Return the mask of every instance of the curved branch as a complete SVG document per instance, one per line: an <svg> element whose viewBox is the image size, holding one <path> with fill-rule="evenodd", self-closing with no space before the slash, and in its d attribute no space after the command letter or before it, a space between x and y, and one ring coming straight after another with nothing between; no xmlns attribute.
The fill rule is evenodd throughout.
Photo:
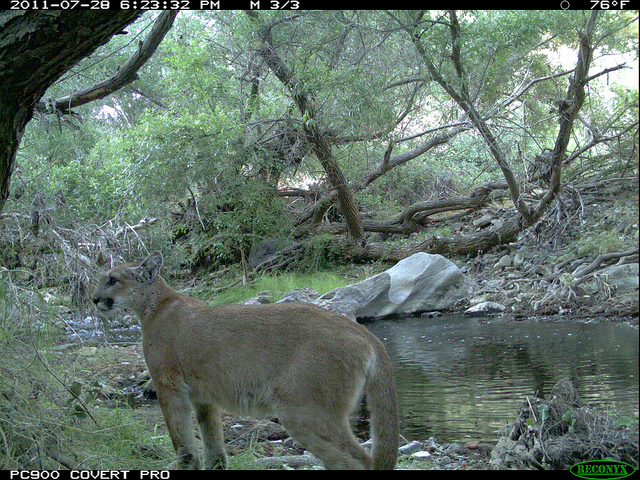
<svg viewBox="0 0 640 480"><path fill-rule="evenodd" d="M618 139L624 135L629 131L634 128L638 126L639 122L636 121L631 124L616 134L605 137L594 136L588 144L583 147L578 148L565 159L563 161L563 166L569 165L574 160L584 153L592 148L599 143L608 142L613 140Z"/></svg>
<svg viewBox="0 0 640 480"><path fill-rule="evenodd" d="M491 115L500 110L505 108L518 99L532 87L538 83L548 80L561 77L573 73L575 69L565 71L558 73L533 79L530 81L523 87L519 89L501 102L496 103L485 116Z"/></svg>
<svg viewBox="0 0 640 480"><path fill-rule="evenodd" d="M451 21L450 27L452 40L452 56L458 76L461 81L461 87L458 91L436 68L422 42L416 24L404 26L411 39L413 44L424 63L432 79L440 85L468 116L471 122L482 137L499 167L508 185L512 201L523 218L528 219L531 215L530 209L521 197L519 187L514 174L502 150L499 146L497 140L473 104L466 87L467 79L462 65L459 44L460 31L455 12L451 11L450 15Z"/></svg>
<svg viewBox="0 0 640 480"><path fill-rule="evenodd" d="M137 71L146 63L156 50L166 34L171 28L178 11L164 11L157 17L151 32L145 41L140 43L138 49L117 72L110 78L93 86L76 93L48 102L38 102L35 106L35 110L42 113L53 113L70 114L71 109L105 97L134 81L138 78Z"/></svg>
<svg viewBox="0 0 640 480"><path fill-rule="evenodd" d="M444 132L430 139L421 145L407 152L392 157L391 154L393 143L390 143L379 164L349 185L352 192L357 193L363 190L376 180L394 168L404 164L419 157L435 147L446 143L458 134L472 128L469 123L457 123L434 128L429 131L453 127L451 130ZM331 204L335 202L337 194L334 190L332 190L315 202L314 208L307 212L299 219L299 223L303 224L309 221L314 225L320 222L322 217ZM369 224L364 226L364 231L378 231L371 227L371 221ZM388 231L388 227L385 223L384 231Z"/></svg>
<svg viewBox="0 0 640 480"><path fill-rule="evenodd" d="M589 277L588 275L599 269L602 263L610 260L623 258L629 256L638 255L639 251L637 248L629 251L604 254L600 254L592 263L575 271L572 275L574 279L574 285L577 285L586 281Z"/></svg>
<svg viewBox="0 0 640 480"><path fill-rule="evenodd" d="M627 67L626 63L623 63L616 66L605 69L597 73L586 78L585 82L587 83L596 78L605 74L611 73L611 72L619 70L623 68L633 68L628 66Z"/></svg>

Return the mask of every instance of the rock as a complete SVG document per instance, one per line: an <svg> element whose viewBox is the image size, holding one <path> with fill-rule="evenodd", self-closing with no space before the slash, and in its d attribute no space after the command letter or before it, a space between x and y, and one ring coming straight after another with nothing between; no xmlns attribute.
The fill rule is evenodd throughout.
<svg viewBox="0 0 640 480"><path fill-rule="evenodd" d="M412 441L407 444L403 446L398 449L400 455L404 455L407 456L415 453L419 451L423 446L422 442L416 441Z"/></svg>
<svg viewBox="0 0 640 480"><path fill-rule="evenodd" d="M388 270L358 283L335 289L321 296L314 289L307 287L291 290L275 303L300 302L315 304L346 317L354 321L358 318L378 318L396 314L416 314L426 312L434 313L451 307L461 300L466 298L477 289L477 285L471 280L454 264L440 255L432 255L424 253L417 253L399 262ZM253 298L243 304L259 304L270 303L271 292L261 292Z"/></svg>
<svg viewBox="0 0 640 480"><path fill-rule="evenodd" d="M502 256L500 259L494 266L495 269L501 269L512 266L513 261L511 256L507 254L507 255Z"/></svg>
<svg viewBox="0 0 640 480"><path fill-rule="evenodd" d="M508 308L500 303L487 301L486 302L482 302L465 310L464 314L485 315L494 314L503 312Z"/></svg>
<svg viewBox="0 0 640 480"><path fill-rule="evenodd" d="M455 455L460 453L462 447L457 443L453 443L449 444L444 450L445 454L451 455Z"/></svg>
<svg viewBox="0 0 640 480"><path fill-rule="evenodd" d="M628 292L637 291L639 287L639 263L628 263L630 264L616 265L608 267L599 272L598 276L603 280L617 292Z"/></svg>
<svg viewBox="0 0 640 480"><path fill-rule="evenodd" d="M422 460L430 459L431 455L429 452L425 451L417 451L412 454L411 457L415 459Z"/></svg>
<svg viewBox="0 0 640 480"><path fill-rule="evenodd" d="M271 303L272 292L267 290L268 291L264 291L258 292L256 296L242 303L245 305L266 304Z"/></svg>
<svg viewBox="0 0 640 480"><path fill-rule="evenodd" d="M288 292L279 300L274 303L286 303L290 302L309 303L315 304L333 312L344 316L355 322L356 320L354 306L343 302L336 302L331 300L319 299L320 295L312 288L307 286L302 288L293 289Z"/></svg>
<svg viewBox="0 0 640 480"><path fill-rule="evenodd" d="M491 225L493 229L497 229L501 228L504 224L504 220L500 219L493 219L495 220L491 220Z"/></svg>
<svg viewBox="0 0 640 480"><path fill-rule="evenodd" d="M329 300L319 299L313 303L333 312L344 316L348 318L353 321L357 321L355 313L355 306L351 304Z"/></svg>
<svg viewBox="0 0 640 480"><path fill-rule="evenodd" d="M396 314L411 314L429 311L445 310L472 294L477 287L475 283L463 274L456 265L440 255L433 255L420 252L402 260L388 270L358 283L335 289L321 296L317 302L330 301L354 306L354 314L356 318L378 318Z"/></svg>
<svg viewBox="0 0 640 480"><path fill-rule="evenodd" d="M293 289L288 292L279 300L274 303L315 303L319 296L320 296L318 292L309 286L305 286L305 287Z"/></svg>
<svg viewBox="0 0 640 480"><path fill-rule="evenodd" d="M480 218L475 220L472 222L475 227L479 228L483 228L488 226L492 223L491 222L495 217L492 213L487 213Z"/></svg>
<svg viewBox="0 0 640 480"><path fill-rule="evenodd" d="M517 251L513 258L513 266L517 268L521 267L524 264L525 260L525 255L526 247L522 247L521 249Z"/></svg>
<svg viewBox="0 0 640 480"><path fill-rule="evenodd" d="M477 266L483 266L489 265L495 262L497 257L493 254L486 254L484 255L479 255L473 263Z"/></svg>

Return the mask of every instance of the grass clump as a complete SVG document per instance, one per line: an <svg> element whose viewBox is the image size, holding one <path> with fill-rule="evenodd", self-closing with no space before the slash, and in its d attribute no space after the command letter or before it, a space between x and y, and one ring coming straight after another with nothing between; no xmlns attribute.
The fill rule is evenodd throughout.
<svg viewBox="0 0 640 480"><path fill-rule="evenodd" d="M75 354L76 348L61 349L59 344L67 342L60 327L64 323L54 309L50 308L39 293L14 285L6 275L0 278L0 394L0 469L111 469L134 468L155 469L166 468L172 458L170 441L166 435L150 435L154 427L139 409L134 409L121 402L117 408L109 408L84 379L94 367L86 358Z"/></svg>
<svg viewBox="0 0 640 480"><path fill-rule="evenodd" d="M36 351L23 343L10 348L5 342L1 347L0 416L0 469L7 469L155 469L166 468L172 459L170 439L164 434L156 435L148 417L141 411L145 408L133 409L121 401L115 409L105 405L81 380L84 365L80 363L72 364L72 355L51 350Z"/></svg>
<svg viewBox="0 0 640 480"><path fill-rule="evenodd" d="M213 306L231 303L241 303L255 296L260 292L271 291L271 301L277 301L290 290L307 286L312 288L321 295L339 287L345 286L362 279L352 275L343 274L332 272L325 272L303 273L290 272L276 275L266 275L258 277L250 285L236 285L209 299L209 304ZM206 288L197 293L199 297L207 298Z"/></svg>

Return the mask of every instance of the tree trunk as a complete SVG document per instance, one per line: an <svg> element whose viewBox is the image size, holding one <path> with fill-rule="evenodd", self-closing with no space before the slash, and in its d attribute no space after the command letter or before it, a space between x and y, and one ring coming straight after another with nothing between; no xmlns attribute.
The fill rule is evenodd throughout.
<svg viewBox="0 0 640 480"><path fill-rule="evenodd" d="M318 128L317 121L317 110L316 103L311 92L305 90L296 80L292 71L287 67L274 49L269 25L260 30L262 45L259 53L279 80L289 89L298 108L303 117L303 127L313 147L314 151L328 178L329 182L336 192L340 210L344 217L348 234L352 240L362 240L364 236L364 231L355 200L349 188L345 177L331 151L331 144ZM246 15L255 20L259 18L257 12L248 11Z"/></svg>
<svg viewBox="0 0 640 480"><path fill-rule="evenodd" d="M433 236L421 242L408 245L392 245L382 242L369 242L365 245L360 245L345 241L339 237L335 238L331 244L334 251L339 251L346 257L356 261L382 260L392 262L397 262L409 256L419 252L444 255L448 254L475 253L505 243L515 240L522 227L519 215L514 215L509 218L498 228L490 228L473 235Z"/></svg>
<svg viewBox="0 0 640 480"><path fill-rule="evenodd" d="M0 11L0 57L2 61L0 68L0 170L0 213L8 197L10 181L14 160L27 123L32 117L34 107L50 86L79 61L89 55L141 15L141 11L73 11L67 10L47 11Z"/></svg>
<svg viewBox="0 0 640 480"><path fill-rule="evenodd" d="M556 140L552 157L551 175L549 188L534 210L534 219L539 218L555 198L560 190L562 167L573 128L574 122L585 101L585 88L589 80L588 76L593 54L593 48L592 43L599 12L594 10L587 21L584 32L580 32L578 58L574 73L570 80L566 97L560 104L558 110L560 117L559 131Z"/></svg>
<svg viewBox="0 0 640 480"><path fill-rule="evenodd" d="M316 125L312 125L304 128L310 135L311 141L314 147L314 151L325 171L333 188L335 188L340 209L345 219L348 234L352 239L357 240L364 238L364 231L361 220L359 216L357 205L349 188L346 180L334 156L332 155L330 146L326 139L321 135Z"/></svg>
<svg viewBox="0 0 640 480"><path fill-rule="evenodd" d="M10 179L14 160L22 137L24 133L24 129L32 114L32 109L13 104L8 104L4 101L0 99L0 143L2 147L0 150L0 213L9 194Z"/></svg>

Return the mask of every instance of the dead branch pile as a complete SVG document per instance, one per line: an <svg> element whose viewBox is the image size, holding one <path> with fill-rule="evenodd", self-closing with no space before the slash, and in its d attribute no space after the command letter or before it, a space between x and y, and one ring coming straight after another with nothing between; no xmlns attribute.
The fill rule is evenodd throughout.
<svg viewBox="0 0 640 480"><path fill-rule="evenodd" d="M118 216L102 224L92 224L80 225L58 222L52 208L33 209L32 215L2 214L0 221L0 276L14 285L43 293L42 289L55 288L57 294L67 296L70 302L62 302L84 310L89 304L93 281L101 271L131 258L142 257L149 253L146 239L141 238L141 231L158 222L157 218L144 218L136 224L129 224Z"/></svg>
<svg viewBox="0 0 640 480"><path fill-rule="evenodd" d="M628 463L638 469L638 431L637 424L627 417L613 417L607 413L582 403L576 388L568 379L562 379L552 389L548 400L527 398L519 407L515 421L507 427L508 433L500 439L492 451L491 460L492 467L498 469L568 469L573 465L583 461L608 459Z"/></svg>

